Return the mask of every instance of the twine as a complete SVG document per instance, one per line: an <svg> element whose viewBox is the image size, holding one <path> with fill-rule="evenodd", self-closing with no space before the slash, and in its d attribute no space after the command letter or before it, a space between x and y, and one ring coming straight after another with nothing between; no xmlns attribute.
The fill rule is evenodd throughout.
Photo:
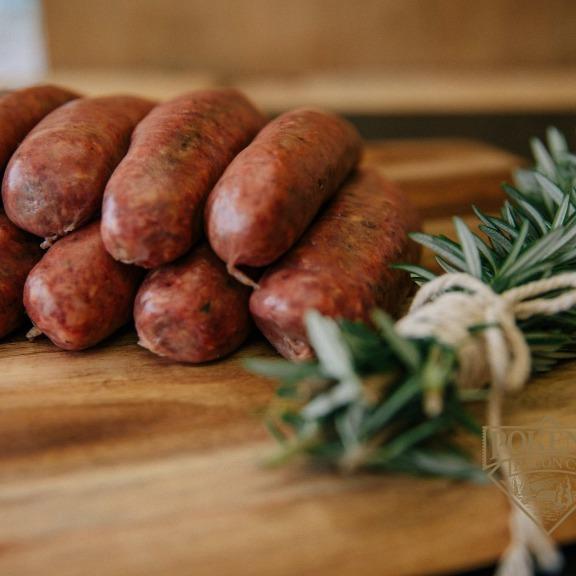
<svg viewBox="0 0 576 576"><path fill-rule="evenodd" d="M465 388L478 388L490 383L491 388L488 406L488 426L501 426L503 397L505 393L521 390L531 374L531 360L530 349L516 321L539 315L552 316L576 306L576 273L567 273L540 280L497 294L486 284L466 273L448 273L425 284L417 293L406 316L397 322L396 327L401 335L412 338L433 338L455 350L458 356L457 386ZM510 523L511 543L501 559L498 576L524 576L532 573L532 555L545 570L557 570L561 565L561 557L550 537L523 512L513 505Z"/></svg>

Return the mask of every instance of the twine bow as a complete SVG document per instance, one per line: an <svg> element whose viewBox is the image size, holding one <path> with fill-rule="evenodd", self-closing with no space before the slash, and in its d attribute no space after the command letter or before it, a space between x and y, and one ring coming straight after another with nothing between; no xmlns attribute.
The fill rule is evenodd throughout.
<svg viewBox="0 0 576 576"><path fill-rule="evenodd" d="M457 351L459 361L458 386L477 388L489 383L498 390L506 392L522 389L528 379L531 369L530 351L522 332L517 325L517 320L524 320L536 315L553 315L576 306L576 273L568 273L537 281L497 294L490 287L474 277L464 273L454 273L443 275L424 285L415 296L408 314L396 324L400 334L413 338L433 337ZM550 293L567 290L559 295L547 297Z"/></svg>
<svg viewBox="0 0 576 576"><path fill-rule="evenodd" d="M448 273L425 284L417 293L406 316L397 322L396 327L399 333L409 338L434 338L455 350L458 355L458 372L456 380L459 387L477 388L491 383L490 400L488 404L488 421L490 426L501 426L501 420L503 393L523 389L531 373L530 349L516 321L539 315L554 315L576 306L576 273L567 273L532 282L499 294L473 276L463 273ZM534 555L542 567L549 570L558 568L562 561L550 538L533 524L527 515L515 509L511 519L512 541L503 558L498 574L518 576L531 573L530 553Z"/></svg>

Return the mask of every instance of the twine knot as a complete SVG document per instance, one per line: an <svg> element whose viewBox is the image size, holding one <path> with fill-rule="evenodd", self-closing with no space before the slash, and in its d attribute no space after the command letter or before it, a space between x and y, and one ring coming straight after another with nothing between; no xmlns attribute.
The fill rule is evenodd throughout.
<svg viewBox="0 0 576 576"><path fill-rule="evenodd" d="M462 387L477 388L491 383L494 388L503 392L516 391L524 386L531 373L531 359L529 347L516 321L539 315L553 315L576 306L576 273L567 273L532 282L499 294L477 278L465 273L451 273L442 275L422 286L416 295L406 316L397 322L396 326L399 333L410 338L433 338L455 350L459 361L457 384Z"/></svg>

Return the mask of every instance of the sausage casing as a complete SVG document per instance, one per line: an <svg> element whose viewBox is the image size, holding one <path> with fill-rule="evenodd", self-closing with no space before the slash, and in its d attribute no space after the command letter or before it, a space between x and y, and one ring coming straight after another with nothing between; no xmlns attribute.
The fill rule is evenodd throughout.
<svg viewBox="0 0 576 576"><path fill-rule="evenodd" d="M50 85L41 85L13 91L0 95L0 176L4 170L11 156L29 131L50 112L69 101L78 97L78 95L66 89Z"/></svg>
<svg viewBox="0 0 576 576"><path fill-rule="evenodd" d="M288 250L306 229L321 206L334 193L359 160L362 146L360 136L351 124L336 115L312 109L298 109L282 115L267 125L247 148L237 156L223 174L210 195L206 209L206 228L211 247L228 265L229 271L241 280L246 278L236 269L237 265L260 267L272 263Z"/></svg>
<svg viewBox="0 0 576 576"><path fill-rule="evenodd" d="M195 363L204 362L220 358L233 352L246 339L252 324L247 306L251 290L227 274L225 266L214 254L206 243L181 259L150 272L139 291L135 303L135 321L141 345L155 353L179 361Z"/></svg>
<svg viewBox="0 0 576 576"><path fill-rule="evenodd" d="M304 318L307 310L314 309L327 316L352 320L370 321L370 314L375 307L380 307L391 313L397 313L410 287L409 274L389 267L396 262L414 262L420 253L417 246L406 234L419 228L419 221L407 198L394 186L383 179L374 169L362 169L351 177L295 247L280 261L266 272L260 282L260 288L251 295L250 309L258 327L281 354L290 359L301 360L310 358L313 354L306 337Z"/></svg>
<svg viewBox="0 0 576 576"><path fill-rule="evenodd" d="M38 245L37 239L18 229L4 214L0 213L0 338L4 337L18 327L24 319L23 292L25 280L29 272L42 256L42 251Z"/></svg>
<svg viewBox="0 0 576 576"><path fill-rule="evenodd" d="M96 221L66 236L54 244L30 273L25 283L24 302L26 310L37 329L49 337L55 345L67 350L81 350L94 345L110 335L130 320L135 296L143 274L142 270L115 261L104 248L99 231L100 222Z"/></svg>
<svg viewBox="0 0 576 576"><path fill-rule="evenodd" d="M264 118L243 95L235 90L221 89L187 93L157 106L135 130L129 151L112 176L106 188L103 205L102 234L107 249L117 260L151 268L170 262L188 251L200 237L202 214L206 198L217 179L231 160L254 136L263 125Z"/></svg>
<svg viewBox="0 0 576 576"><path fill-rule="evenodd" d="M62 106L47 116L29 133L8 164L4 178L2 194L7 215L20 227L38 236L46 238L49 242L74 230L95 216L100 210L105 184L116 166L128 149L131 133L138 122L150 111L154 104L150 100L129 96L107 96L103 97L79 99Z"/></svg>

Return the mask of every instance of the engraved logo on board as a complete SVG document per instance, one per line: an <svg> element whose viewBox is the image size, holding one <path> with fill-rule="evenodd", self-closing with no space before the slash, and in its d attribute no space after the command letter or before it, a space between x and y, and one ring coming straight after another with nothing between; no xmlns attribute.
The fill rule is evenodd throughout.
<svg viewBox="0 0 576 576"><path fill-rule="evenodd" d="M552 419L546 418L534 426L519 426L483 427L483 441L482 460L483 468L489 476L512 500L519 507L548 533L552 533L576 508L576 428L563 427Z"/></svg>

